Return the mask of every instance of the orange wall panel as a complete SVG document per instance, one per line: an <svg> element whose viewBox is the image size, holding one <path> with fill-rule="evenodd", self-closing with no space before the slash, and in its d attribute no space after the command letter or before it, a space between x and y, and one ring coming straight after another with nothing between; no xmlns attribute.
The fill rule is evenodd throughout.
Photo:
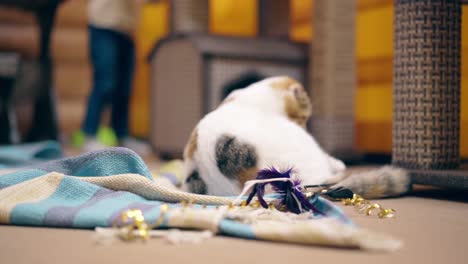
<svg viewBox="0 0 468 264"><path fill-rule="evenodd" d="M358 11L356 25L356 55L358 88L356 94L356 105L355 110L357 133L356 141L359 149L365 152L391 152L392 92L393 22L393 0L359 0L357 7ZM167 33L168 27L168 6L166 0L161 3L145 5L141 18L140 26L137 35L138 59L132 110L132 132L137 135L144 136L148 134L149 120L149 85L148 66L145 59L149 51L156 41ZM211 33L247 37L257 35L257 4L255 0L210 0L210 29ZM460 149L462 156L468 157L468 6L464 6L462 22L462 60L461 139ZM314 0L291 0L291 21L290 38L296 41L307 42L313 40L313 29L311 22L313 12Z"/></svg>
<svg viewBox="0 0 468 264"><path fill-rule="evenodd" d="M130 126L132 134L142 137L148 136L149 131L150 118L149 109L149 91L150 93L149 65L147 62L147 57L154 44L168 32L169 24L168 18L169 14L169 6L167 1L162 1L156 4L145 4L140 14L140 19L138 29L136 33L136 67L133 92L132 96Z"/></svg>

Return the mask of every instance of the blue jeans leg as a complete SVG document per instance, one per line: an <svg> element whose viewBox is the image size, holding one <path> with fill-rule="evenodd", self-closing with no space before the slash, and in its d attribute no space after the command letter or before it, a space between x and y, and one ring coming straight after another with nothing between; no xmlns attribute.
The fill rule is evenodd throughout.
<svg viewBox="0 0 468 264"><path fill-rule="evenodd" d="M93 136L96 135L101 119L101 116L105 106L111 101L112 95L117 88L119 73L119 34L111 31L90 26L89 29L89 36L90 58L93 70L93 83L91 92L89 98L85 118L82 127L83 132L89 136Z"/></svg>
<svg viewBox="0 0 468 264"><path fill-rule="evenodd" d="M118 139L121 139L127 137L129 133L129 107L133 78L135 59L134 45L130 37L122 35L119 42L119 61L118 65L119 77L116 90L112 98L112 105L111 124Z"/></svg>

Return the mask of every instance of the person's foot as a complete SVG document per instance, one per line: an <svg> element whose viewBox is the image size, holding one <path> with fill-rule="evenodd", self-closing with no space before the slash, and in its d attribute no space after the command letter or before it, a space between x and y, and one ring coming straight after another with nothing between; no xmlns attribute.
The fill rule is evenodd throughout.
<svg viewBox="0 0 468 264"><path fill-rule="evenodd" d="M82 150L85 152L89 152L104 149L108 147L108 146L102 143L96 138L92 137L87 137L89 138L86 138L84 143L82 147Z"/></svg>
<svg viewBox="0 0 468 264"><path fill-rule="evenodd" d="M119 146L128 148L134 151L138 154L142 156L149 155L151 152L151 148L149 144L143 141L141 141L131 137L126 137L120 140L119 141Z"/></svg>

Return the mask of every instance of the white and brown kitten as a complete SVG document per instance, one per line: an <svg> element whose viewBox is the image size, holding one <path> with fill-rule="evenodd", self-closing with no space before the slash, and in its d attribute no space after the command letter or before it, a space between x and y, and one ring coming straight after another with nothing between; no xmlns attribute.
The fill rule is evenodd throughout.
<svg viewBox="0 0 468 264"><path fill-rule="evenodd" d="M337 183L344 177L346 168L343 162L328 155L305 129L306 123L310 116L312 107L309 98L302 85L289 77L272 77L253 84L246 88L234 91L223 101L219 107L204 117L197 125L193 131L184 152L184 156L186 176L182 189L194 193L216 195L238 195L246 181L254 179L258 170L270 167L281 168L294 168L295 176L299 177L304 185L315 185ZM374 182L374 174L369 179Z"/></svg>

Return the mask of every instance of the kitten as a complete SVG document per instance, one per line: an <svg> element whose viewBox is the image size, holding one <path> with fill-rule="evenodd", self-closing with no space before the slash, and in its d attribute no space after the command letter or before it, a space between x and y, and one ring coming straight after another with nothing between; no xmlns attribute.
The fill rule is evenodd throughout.
<svg viewBox="0 0 468 264"><path fill-rule="evenodd" d="M271 77L251 85L246 88L234 91L213 111L205 116L197 125L193 131L184 152L184 159L186 175L185 181L182 187L185 191L201 194L220 195L227 196L239 194L245 182L254 179L258 170L273 166L277 168L294 168L295 175L301 179L303 185L316 185L338 183L345 175L345 166L343 162L332 157L326 153L306 130L306 124L311 114L312 107L309 98L302 85L289 77Z"/></svg>

